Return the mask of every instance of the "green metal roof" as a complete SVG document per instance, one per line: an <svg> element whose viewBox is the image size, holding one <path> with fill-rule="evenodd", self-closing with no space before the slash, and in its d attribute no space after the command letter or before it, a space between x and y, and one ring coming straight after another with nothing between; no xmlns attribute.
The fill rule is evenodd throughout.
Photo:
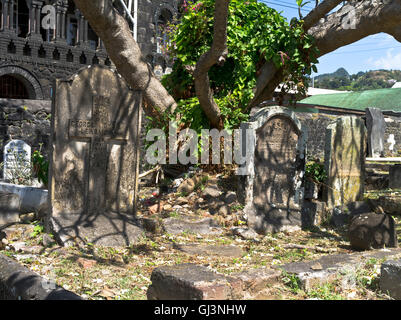
<svg viewBox="0 0 401 320"><path fill-rule="evenodd" d="M401 112L401 88L393 88L391 89L386 89L370 90L358 92L350 92L334 94L320 95L311 96L299 102L300 103L335 107L359 110L364 110L369 107L379 108L383 111L392 111Z"/></svg>

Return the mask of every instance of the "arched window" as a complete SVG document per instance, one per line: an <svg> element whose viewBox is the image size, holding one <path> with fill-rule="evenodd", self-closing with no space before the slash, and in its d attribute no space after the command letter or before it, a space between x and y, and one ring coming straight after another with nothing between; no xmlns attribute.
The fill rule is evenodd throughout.
<svg viewBox="0 0 401 320"><path fill-rule="evenodd" d="M162 54L164 49L167 45L169 40L168 37L167 31L166 29L169 22L172 22L173 18L173 14L172 13L169 9L165 8L163 8L158 16L157 21L157 53L158 53Z"/></svg>
<svg viewBox="0 0 401 320"><path fill-rule="evenodd" d="M17 99L29 99L29 93L25 85L17 76L9 75L2 75L4 76L0 76L0 98Z"/></svg>

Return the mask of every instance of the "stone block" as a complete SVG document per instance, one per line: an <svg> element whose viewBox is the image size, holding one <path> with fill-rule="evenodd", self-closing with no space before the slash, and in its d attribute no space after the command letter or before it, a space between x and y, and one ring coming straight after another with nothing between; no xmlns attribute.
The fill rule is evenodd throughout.
<svg viewBox="0 0 401 320"><path fill-rule="evenodd" d="M394 165L390 167L389 174L389 188L394 189L401 189L401 165Z"/></svg>
<svg viewBox="0 0 401 320"><path fill-rule="evenodd" d="M381 266L380 283L380 288L383 293L387 294L393 298L397 300L401 300L401 260L392 260L384 262Z"/></svg>
<svg viewBox="0 0 401 320"><path fill-rule="evenodd" d="M349 228L349 237L351 246L355 249L360 250L368 250L373 248L394 247L398 247L397 233L396 233L394 220L390 215L371 213L366 214L355 215L351 220Z"/></svg>

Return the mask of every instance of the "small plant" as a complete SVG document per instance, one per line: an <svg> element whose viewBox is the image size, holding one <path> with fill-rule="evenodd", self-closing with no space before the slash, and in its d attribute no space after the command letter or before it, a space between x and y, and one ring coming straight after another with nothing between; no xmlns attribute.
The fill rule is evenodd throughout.
<svg viewBox="0 0 401 320"><path fill-rule="evenodd" d="M305 171L305 176L313 181L313 182L318 183L322 183L326 180L327 176L327 174L322 163L311 161L306 164Z"/></svg>
<svg viewBox="0 0 401 320"><path fill-rule="evenodd" d="M284 270L282 272L282 281L283 281L285 285L289 287L293 293L299 293L297 292L301 290L301 282L298 276L294 274L290 274Z"/></svg>
<svg viewBox="0 0 401 320"><path fill-rule="evenodd" d="M44 184L47 188L48 182L48 175L49 163L44 157L41 153L41 149L42 145L40 145L40 149L35 151L32 156L33 168L33 170L37 177L39 182Z"/></svg>
<svg viewBox="0 0 401 320"><path fill-rule="evenodd" d="M308 296L312 298L315 298L323 300L344 300L344 299L341 295L337 293L337 290L335 284L331 283L324 283L324 284L314 287L308 292Z"/></svg>
<svg viewBox="0 0 401 320"><path fill-rule="evenodd" d="M32 233L29 235L33 238L37 238L36 237L44 232L44 228L43 225L42 225L38 222L36 222L35 226Z"/></svg>

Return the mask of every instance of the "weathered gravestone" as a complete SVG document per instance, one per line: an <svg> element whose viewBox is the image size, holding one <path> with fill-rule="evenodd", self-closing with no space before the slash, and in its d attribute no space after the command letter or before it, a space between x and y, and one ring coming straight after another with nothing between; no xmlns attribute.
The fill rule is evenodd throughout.
<svg viewBox="0 0 401 320"><path fill-rule="evenodd" d="M99 66L93 66L82 70L69 80L56 82L55 95L52 111L52 153L50 169L50 206L52 213L49 225L56 233L60 241L67 243L74 239L78 239L102 245L113 246L127 245L132 242L140 235L142 230L138 227L135 218L135 201L137 186L139 142L141 93L131 90L120 76L110 69Z"/></svg>
<svg viewBox="0 0 401 320"><path fill-rule="evenodd" d="M368 138L368 152L370 157L378 157L383 156L384 152L385 138L386 123L383 115L381 110L376 108L366 108L366 122Z"/></svg>
<svg viewBox="0 0 401 320"><path fill-rule="evenodd" d="M248 166L248 174L245 179L245 211L248 216L248 225L259 233L274 232L297 229L302 225L301 209L304 191L302 183L305 165L306 132L293 112L285 108L277 107L261 108L250 120L250 122L242 124L241 129L253 132L255 142Z"/></svg>
<svg viewBox="0 0 401 320"><path fill-rule="evenodd" d="M390 166L389 171L389 187L393 189L401 189L401 166L400 164L396 165L398 164ZM401 212L401 207L400 210Z"/></svg>
<svg viewBox="0 0 401 320"><path fill-rule="evenodd" d="M337 206L343 206L351 202L363 200L366 144L366 128L363 120L356 117L347 116L345 117L340 117L333 123L328 126L326 132L325 157L325 169L328 177L326 182L325 191L325 198L329 208L333 208Z"/></svg>
<svg viewBox="0 0 401 320"><path fill-rule="evenodd" d="M6 144L4 148L4 157L3 178L4 180L13 182L17 182L16 180L22 179L25 181L31 177L31 148L28 144L21 140L12 140Z"/></svg>

